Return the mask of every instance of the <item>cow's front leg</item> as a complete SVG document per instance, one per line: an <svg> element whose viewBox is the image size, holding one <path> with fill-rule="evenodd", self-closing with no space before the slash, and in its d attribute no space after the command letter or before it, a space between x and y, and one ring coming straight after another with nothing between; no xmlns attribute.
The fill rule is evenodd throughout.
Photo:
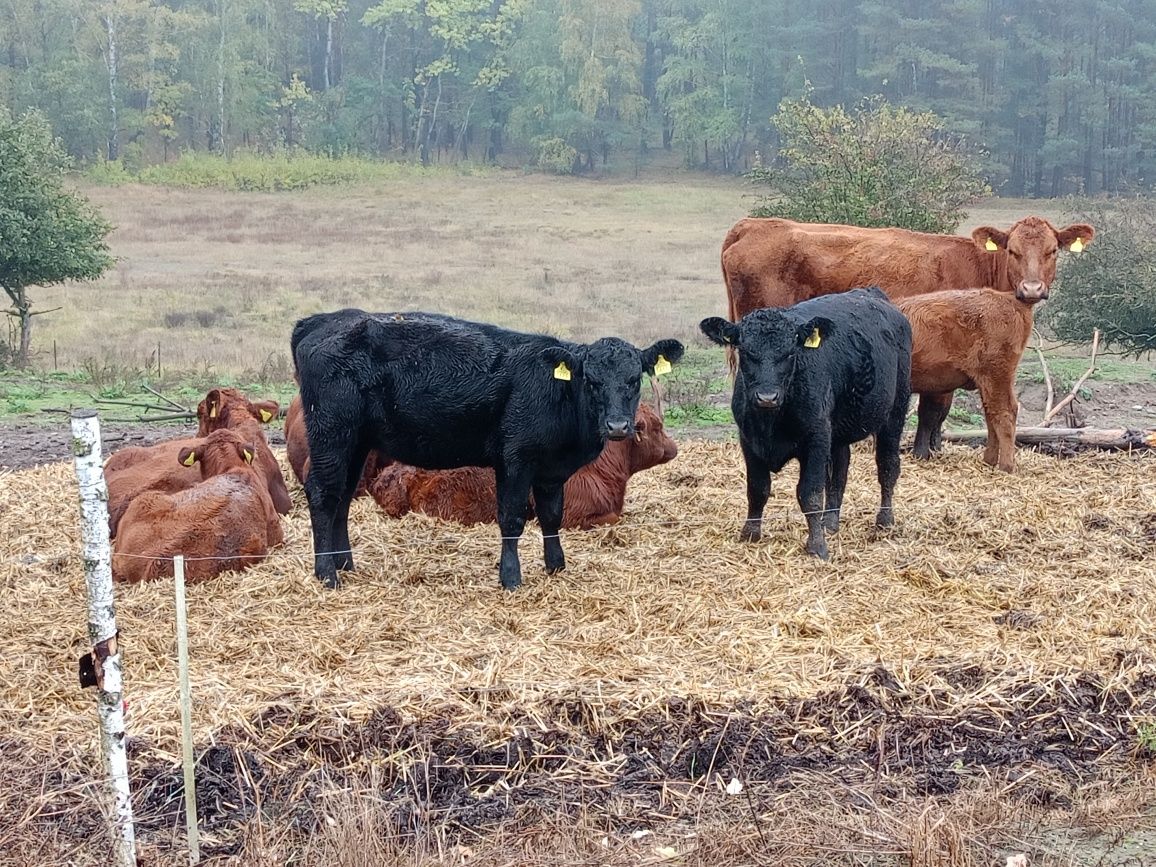
<svg viewBox="0 0 1156 867"><path fill-rule="evenodd" d="M521 571L518 553L518 542L524 530L530 489L530 474L522 467L495 467L498 521L502 537L501 555L499 569L499 576L502 587L507 590L515 590L521 583Z"/></svg>
<svg viewBox="0 0 1156 867"><path fill-rule="evenodd" d="M771 473L769 464L744 446L743 451L746 467L748 508L747 517L739 537L740 541L756 542L761 539L762 531L763 513L771 492Z"/></svg>
<svg viewBox="0 0 1156 867"><path fill-rule="evenodd" d="M561 571L565 568L565 559L559 534L562 520L564 495L562 483L555 485L534 485L533 490L535 507L537 518L543 533L544 553L544 560L547 573L552 574Z"/></svg>
<svg viewBox="0 0 1156 867"><path fill-rule="evenodd" d="M828 438L815 435L803 453L799 455L800 471L797 493L798 502L806 518L808 527L807 552L824 560L828 559L828 548L825 538L824 521L824 492L831 452Z"/></svg>
<svg viewBox="0 0 1156 867"><path fill-rule="evenodd" d="M834 533L839 530L841 506L843 499L848 478L850 458L850 445L844 444L833 448L828 469L824 522L827 531Z"/></svg>

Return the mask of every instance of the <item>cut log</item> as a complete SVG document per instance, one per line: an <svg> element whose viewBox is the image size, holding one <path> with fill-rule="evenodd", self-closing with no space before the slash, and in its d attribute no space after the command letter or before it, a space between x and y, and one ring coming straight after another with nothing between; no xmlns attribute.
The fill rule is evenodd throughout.
<svg viewBox="0 0 1156 867"><path fill-rule="evenodd" d="M1156 430L1076 428L1024 427L1016 430L1016 445L1066 444L1110 450L1147 449L1156 448ZM986 444L987 431L983 429L943 432L943 441L975 445Z"/></svg>

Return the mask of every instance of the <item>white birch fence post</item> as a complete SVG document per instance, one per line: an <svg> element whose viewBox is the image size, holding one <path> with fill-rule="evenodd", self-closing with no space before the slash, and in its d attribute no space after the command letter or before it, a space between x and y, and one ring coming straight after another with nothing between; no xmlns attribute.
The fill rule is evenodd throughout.
<svg viewBox="0 0 1156 867"><path fill-rule="evenodd" d="M122 687L122 667L118 644L112 581L107 488L103 473L99 419L95 410L77 409L71 415L76 474L79 482L83 553L89 615L88 631L92 652L81 663L81 685L94 685L98 688L97 701L103 759L111 790L114 852L113 863L119 867L136 867L135 836L127 763Z"/></svg>
<svg viewBox="0 0 1156 867"><path fill-rule="evenodd" d="M174 562L175 598L181 719L182 723L182 753L183 781L186 811L187 838L191 864L196 866L200 862L199 832L195 785L195 770L191 724L191 691L188 662L188 640L185 583L185 561L183 555L175 555Z"/></svg>

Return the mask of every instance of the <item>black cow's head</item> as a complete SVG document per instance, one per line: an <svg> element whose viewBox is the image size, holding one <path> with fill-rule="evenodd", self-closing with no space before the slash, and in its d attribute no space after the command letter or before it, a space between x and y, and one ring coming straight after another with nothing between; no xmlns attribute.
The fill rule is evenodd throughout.
<svg viewBox="0 0 1156 867"><path fill-rule="evenodd" d="M656 365L676 363L683 355L684 347L678 340L661 340L643 350L617 338L603 338L589 345L577 347L554 346L544 350L542 356L557 378L571 380L583 390L588 405L597 415L597 427L603 437L612 440L622 440L634 435L634 421L639 401L642 373L654 375Z"/></svg>
<svg viewBox="0 0 1156 867"><path fill-rule="evenodd" d="M742 379L749 399L757 409L774 412L781 408L790 390L802 353L816 350L831 331L833 323L825 317L815 317L804 321L780 309L765 308L751 312L736 324L719 317L704 319L700 324L701 331L716 344L738 348L739 375Z"/></svg>

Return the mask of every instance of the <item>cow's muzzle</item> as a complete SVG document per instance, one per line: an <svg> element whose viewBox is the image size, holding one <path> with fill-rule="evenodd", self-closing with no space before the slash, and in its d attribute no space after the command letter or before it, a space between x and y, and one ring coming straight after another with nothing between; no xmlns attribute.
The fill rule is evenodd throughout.
<svg viewBox="0 0 1156 867"><path fill-rule="evenodd" d="M614 422L608 421L606 424L607 437L611 440L618 441L624 440L632 434L630 421L620 421Z"/></svg>
<svg viewBox="0 0 1156 867"><path fill-rule="evenodd" d="M1049 290L1049 286L1040 281L1024 281L1017 286L1016 295L1017 299L1024 303L1033 304L1048 298Z"/></svg>
<svg viewBox="0 0 1156 867"><path fill-rule="evenodd" d="M770 391L768 392L756 392L754 396L755 403L758 408L768 410L776 410L780 408L781 404L781 395L779 391Z"/></svg>

